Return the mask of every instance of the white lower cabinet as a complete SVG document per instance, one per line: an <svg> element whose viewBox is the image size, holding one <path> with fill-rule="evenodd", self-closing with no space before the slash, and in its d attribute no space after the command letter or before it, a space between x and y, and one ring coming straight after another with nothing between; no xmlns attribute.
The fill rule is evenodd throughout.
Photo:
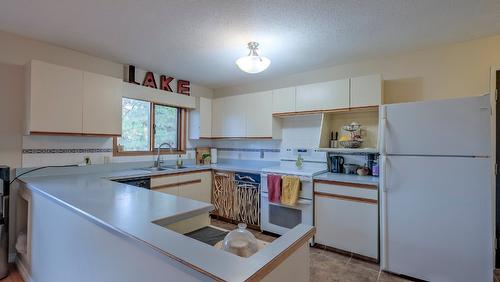
<svg viewBox="0 0 500 282"><path fill-rule="evenodd" d="M315 243L350 252L378 260L378 249L379 243L378 228L378 193L375 186L361 185L352 184L353 186L346 185L345 183L325 183L315 183L315 224L316 228Z"/></svg>
<svg viewBox="0 0 500 282"><path fill-rule="evenodd" d="M178 196L209 203L211 202L211 194L212 180L211 171L203 171L201 172L194 172L168 175L154 176L151 181L151 189L155 191Z"/></svg>

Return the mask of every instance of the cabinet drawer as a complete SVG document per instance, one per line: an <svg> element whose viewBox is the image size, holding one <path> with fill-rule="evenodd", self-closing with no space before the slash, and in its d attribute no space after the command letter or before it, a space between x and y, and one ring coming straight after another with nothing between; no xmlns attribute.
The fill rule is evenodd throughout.
<svg viewBox="0 0 500 282"><path fill-rule="evenodd" d="M314 186L314 191L320 193L351 197L374 200L377 201L378 199L378 190L377 186L362 184L349 183L328 181L315 181Z"/></svg>
<svg viewBox="0 0 500 282"><path fill-rule="evenodd" d="M159 192L172 195L179 196L179 187L177 186L172 186L174 187L160 188L155 189L153 190Z"/></svg>
<svg viewBox="0 0 500 282"><path fill-rule="evenodd" d="M176 175L171 175L169 176L153 176L151 179L151 188L157 190L154 188L164 188L176 186L178 181L178 176Z"/></svg>

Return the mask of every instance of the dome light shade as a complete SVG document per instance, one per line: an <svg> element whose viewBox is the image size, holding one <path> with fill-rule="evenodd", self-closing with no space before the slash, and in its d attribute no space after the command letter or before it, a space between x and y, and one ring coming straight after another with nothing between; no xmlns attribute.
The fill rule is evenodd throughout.
<svg viewBox="0 0 500 282"><path fill-rule="evenodd" d="M267 69L271 62L268 58L261 56L257 55L258 43L256 42L251 42L247 44L250 50L249 54L236 60L236 65L243 71L247 73L254 74L259 73Z"/></svg>

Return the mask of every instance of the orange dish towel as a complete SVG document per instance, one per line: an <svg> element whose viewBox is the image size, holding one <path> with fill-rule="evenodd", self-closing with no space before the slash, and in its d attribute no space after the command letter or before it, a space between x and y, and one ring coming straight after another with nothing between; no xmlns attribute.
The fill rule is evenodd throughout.
<svg viewBox="0 0 500 282"><path fill-rule="evenodd" d="M282 179L281 204L291 205L295 205L297 202L299 197L300 189L300 178L296 176L283 176Z"/></svg>

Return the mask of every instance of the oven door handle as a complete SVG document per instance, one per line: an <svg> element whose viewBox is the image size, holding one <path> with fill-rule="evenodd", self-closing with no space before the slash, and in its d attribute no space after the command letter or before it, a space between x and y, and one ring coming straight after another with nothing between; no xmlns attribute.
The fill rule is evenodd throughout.
<svg viewBox="0 0 500 282"><path fill-rule="evenodd" d="M270 202L268 199L268 194L266 193L261 193L261 197L266 198L269 205L274 205L278 206L287 207L291 208L300 209L300 206L305 206L314 204L313 203L313 201L309 199L298 198L297 205L286 205L286 204Z"/></svg>

